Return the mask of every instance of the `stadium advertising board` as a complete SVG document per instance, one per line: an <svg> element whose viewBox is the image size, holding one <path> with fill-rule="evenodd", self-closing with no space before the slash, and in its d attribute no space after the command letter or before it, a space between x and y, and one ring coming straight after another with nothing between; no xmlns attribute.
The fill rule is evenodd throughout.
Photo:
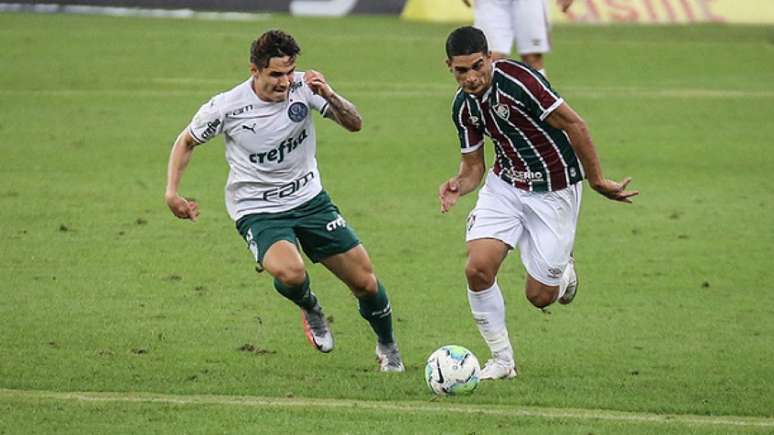
<svg viewBox="0 0 774 435"><path fill-rule="evenodd" d="M639 24L659 24L708 23L744 23L755 24L774 23L774 1L768 0L576 0L566 15L558 10L555 0L548 0L550 5L549 11L551 21L555 23L610 24L634 23ZM408 0L402 17L410 20L444 22L472 22L473 18L472 11L460 1L440 0Z"/></svg>
<svg viewBox="0 0 774 435"><path fill-rule="evenodd" d="M112 11L108 8L187 9L202 11L232 11L256 13L267 12L289 13L300 16L343 16L353 14L400 14L405 19L417 21L466 23L473 22L472 11L459 0L224 0L63 0L42 3L34 0L18 0L11 2L0 1L0 11L17 10L49 12L66 12L85 13L85 9L72 7L76 5L92 6L88 13L100 13L96 9L104 8L108 14ZM774 0L576 0L567 14L560 12L554 0L548 0L550 19L553 23L608 24L655 24L722 23L769 24L774 23Z"/></svg>

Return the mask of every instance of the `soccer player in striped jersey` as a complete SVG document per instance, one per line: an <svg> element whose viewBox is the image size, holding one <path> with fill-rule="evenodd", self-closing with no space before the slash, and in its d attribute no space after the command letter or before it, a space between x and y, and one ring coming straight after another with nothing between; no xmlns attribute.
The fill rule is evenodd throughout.
<svg viewBox="0 0 774 435"><path fill-rule="evenodd" d="M318 71L296 72L296 60L301 50L292 36L278 29L263 34L252 43L250 58L250 77L230 90L217 95L201 107L189 125L182 131L173 145L169 161L165 200L173 214L182 219L196 220L199 214L198 204L177 194L180 180L195 148L220 134L225 135L226 157L230 170L225 192L227 210L245 241L258 271L266 270L273 278L276 290L300 308L303 327L308 340L317 350L328 353L334 349L334 339L320 304L312 291L300 249L315 263L320 262L348 286L358 300L360 314L370 325L377 337L376 352L381 371L402 372L404 367L393 333L390 304L385 289L375 275L368 255L353 231L322 187L316 159L316 135L311 111L315 110L353 133L361 129L361 117L354 105L336 93Z"/></svg>
<svg viewBox="0 0 774 435"><path fill-rule="evenodd" d="M459 173L438 187L442 214L447 212L461 196L474 191L485 175L484 138L490 137L495 147L495 161L478 196L477 204L468 216L466 237L468 256L465 272L468 286L468 298L473 317L492 354L482 371L481 379L502 379L516 376L515 360L506 325L504 301L495 276L510 250L517 247L528 275L525 288L526 296L533 305L542 309L558 300L562 304L570 303L575 296L578 284L572 253L581 196L581 181L586 177L592 189L612 200L629 203L638 192L626 190L630 177L618 182L605 178L585 122L551 87L541 74L522 63L507 59L493 61L483 31L467 25L453 31L446 41L447 63L459 86L452 105L452 118L458 132L462 155Z"/></svg>

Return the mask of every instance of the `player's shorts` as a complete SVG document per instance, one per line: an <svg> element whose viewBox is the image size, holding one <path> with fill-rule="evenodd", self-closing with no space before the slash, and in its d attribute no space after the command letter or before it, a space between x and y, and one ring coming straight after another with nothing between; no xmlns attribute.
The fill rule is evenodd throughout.
<svg viewBox="0 0 774 435"><path fill-rule="evenodd" d="M572 254L581 199L582 183L577 183L559 191L551 192L531 192L512 187L490 171L484 186L479 192L477 204L468 216L466 241L488 238L500 240L512 248L518 247L522 262L530 276L545 285L557 286Z"/></svg>
<svg viewBox="0 0 774 435"><path fill-rule="evenodd" d="M548 53L550 49L548 15L547 6L545 0L475 0L474 9L474 26L481 29L485 33L490 50L508 55L511 53L512 43L515 38L519 54Z"/></svg>
<svg viewBox="0 0 774 435"><path fill-rule="evenodd" d="M236 224L237 229L246 242L257 264L258 271L262 270L262 261L269 248L278 241L285 240L300 246L309 259L316 263L333 255L344 253L360 243L354 231L348 227L346 220L342 217L338 208L331 200L327 192L323 191L307 202L294 209L285 212L250 214L239 219Z"/></svg>

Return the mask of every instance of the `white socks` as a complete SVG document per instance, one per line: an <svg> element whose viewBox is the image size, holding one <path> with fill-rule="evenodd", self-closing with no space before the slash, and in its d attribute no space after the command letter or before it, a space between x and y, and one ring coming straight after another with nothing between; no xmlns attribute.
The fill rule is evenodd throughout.
<svg viewBox="0 0 774 435"><path fill-rule="evenodd" d="M560 279L559 289L558 294L556 300L557 300L564 296L569 285L571 281L573 281L575 277L574 262L570 261L566 267Z"/></svg>
<svg viewBox="0 0 774 435"><path fill-rule="evenodd" d="M504 365L512 367L514 364L512 347L509 340L505 319L505 307L502 294L496 282L490 288L479 292L474 292L468 288L468 299L473 317L481 334L491 351L494 358Z"/></svg>

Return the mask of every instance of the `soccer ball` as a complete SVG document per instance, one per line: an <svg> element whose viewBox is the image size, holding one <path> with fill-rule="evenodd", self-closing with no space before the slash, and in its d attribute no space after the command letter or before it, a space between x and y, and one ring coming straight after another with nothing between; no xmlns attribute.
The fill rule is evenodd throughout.
<svg viewBox="0 0 774 435"><path fill-rule="evenodd" d="M455 345L447 345L438 349L429 356L425 369L425 381L432 392L438 395L463 395L472 393L477 387L479 383L480 367L479 362L473 353L461 346Z"/></svg>

